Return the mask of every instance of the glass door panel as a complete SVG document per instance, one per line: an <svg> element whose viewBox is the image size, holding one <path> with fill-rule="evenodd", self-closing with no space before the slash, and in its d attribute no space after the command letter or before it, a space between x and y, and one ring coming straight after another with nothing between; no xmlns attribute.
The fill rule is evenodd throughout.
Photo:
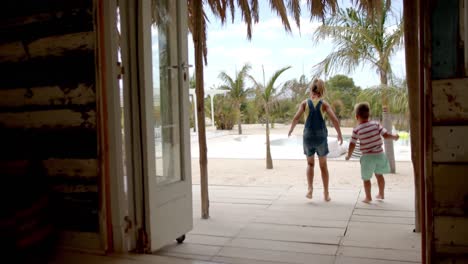
<svg viewBox="0 0 468 264"><path fill-rule="evenodd" d="M152 6L152 23L151 30L153 93L154 140L156 183L159 185L169 184L182 180L180 166L181 159L180 146L180 113L179 108L180 102L178 74L178 56L177 33L176 29L177 21L177 1L169 0L153 0L151 4Z"/></svg>

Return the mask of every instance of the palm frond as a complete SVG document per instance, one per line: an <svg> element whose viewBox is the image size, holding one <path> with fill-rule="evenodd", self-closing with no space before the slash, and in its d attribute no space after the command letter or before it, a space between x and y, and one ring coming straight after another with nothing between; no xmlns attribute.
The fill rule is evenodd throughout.
<svg viewBox="0 0 468 264"><path fill-rule="evenodd" d="M287 32L291 32L291 27L288 18L287 9L285 5L283 0L270 0L270 6L272 10L272 11L276 11L277 15L281 18L282 23L284 27Z"/></svg>
<svg viewBox="0 0 468 264"><path fill-rule="evenodd" d="M288 8L298 27L300 30L300 24L301 8L300 1L294 0L289 0L288 3Z"/></svg>
<svg viewBox="0 0 468 264"><path fill-rule="evenodd" d="M275 91L275 87L274 85L276 81L281 74L287 70L291 68L291 66L286 66L288 67L284 67L278 70L272 75L268 81L263 94L264 94L264 98L266 102L269 102L270 98L271 98Z"/></svg>
<svg viewBox="0 0 468 264"><path fill-rule="evenodd" d="M381 106L382 97L385 92L388 99L388 105L391 113L403 114L407 113L409 109L408 100L408 93L407 86L402 86L400 87L396 86L392 86L384 87L382 86L372 87L373 88L364 89L361 93L358 98L361 100L365 100L370 102L374 112L380 112Z"/></svg>
<svg viewBox="0 0 468 264"><path fill-rule="evenodd" d="M258 83L256 79L251 75L247 75L246 77L253 83L253 88L255 89L259 89L260 87L260 89L264 86L260 83Z"/></svg>
<svg viewBox="0 0 468 264"><path fill-rule="evenodd" d="M221 23L222 24L224 24L226 22L227 16L226 11L227 5L226 1L207 1L208 4L211 10L213 15L219 19L220 19Z"/></svg>
<svg viewBox="0 0 468 264"><path fill-rule="evenodd" d="M359 58L353 50L338 50L331 53L323 60L317 64L313 66L312 71L312 75L315 79L320 76L324 73L326 74L338 72L344 72L348 74L352 72L359 64L360 62Z"/></svg>
<svg viewBox="0 0 468 264"><path fill-rule="evenodd" d="M235 73L234 77L229 76L225 71L221 72L217 77L222 80L224 84L222 85L225 89L229 90L229 95L233 100L239 104L243 103L249 94L250 93L246 90L245 79L248 78L248 74L251 69L250 63L249 65L248 63L244 65L240 71Z"/></svg>
<svg viewBox="0 0 468 264"><path fill-rule="evenodd" d="M242 19L245 23L247 27L247 35L248 39L251 39L252 37L252 18L251 9L248 0L238 0L239 10L240 8L241 12Z"/></svg>
<svg viewBox="0 0 468 264"><path fill-rule="evenodd" d="M252 39L252 31L253 25L259 21L259 0L207 0L202 2L208 6L216 18L220 19L222 25L227 21L229 12L231 17L231 22L235 21L236 8L238 8L243 20L247 27L247 35L248 39ZM300 14L301 16L300 0L288 0L286 6L283 0L269 0L271 9L278 14L287 32L291 32L291 28L288 16L288 10L294 19L297 26L300 28ZM316 18L325 19L327 14L334 14L338 9L338 0L307 0L307 5L311 18ZM380 13L383 7L386 7L386 11L390 9L391 1L387 0L382 5L382 0L351 0L361 8L371 14L375 12ZM200 40L203 48L203 56L205 64L207 64L207 28L208 20L205 9L203 9L202 27L199 42ZM195 21L193 11L193 4L201 0L188 0L188 24L189 30L193 35L195 28ZM161 17L159 14L161 10L153 9L153 23L159 23ZM155 4L157 0L152 0ZM153 5L155 8L157 5Z"/></svg>
<svg viewBox="0 0 468 264"><path fill-rule="evenodd" d="M382 10L389 10L391 6L391 0L384 0L386 1L378 0L352 0L352 3L356 5L362 10L372 15L369 16L373 17L374 15L378 15L382 14Z"/></svg>
<svg viewBox="0 0 468 264"><path fill-rule="evenodd" d="M222 81L226 84L222 86L230 87L228 88L230 89L235 86L235 82L226 72L222 71L218 76L218 78L222 80Z"/></svg>
<svg viewBox="0 0 468 264"><path fill-rule="evenodd" d="M313 38L315 44L327 38L331 39L334 47L332 53L311 69L314 76L319 76L323 73L336 73L340 71L344 71L349 74L362 63L368 64L380 72L390 77L392 73L390 62L390 58L394 53L402 44L402 24L400 20L397 27L393 32L387 31L389 12L389 2L380 0L380 4L369 0L364 3L364 1L355 1L353 2L361 8L366 5L372 9L374 13L379 15L370 16L369 12L363 12L353 8L339 9L336 15L327 18L324 24L319 27L314 33ZM382 12L377 13L376 8Z"/></svg>
<svg viewBox="0 0 468 264"><path fill-rule="evenodd" d="M229 6L229 11L230 9L232 23L234 23L235 19L235 4L234 0L228 0L226 1L228 8Z"/></svg>
<svg viewBox="0 0 468 264"><path fill-rule="evenodd" d="M259 5L257 0L251 0L251 8L252 16L253 18L255 23L258 23L259 21Z"/></svg>

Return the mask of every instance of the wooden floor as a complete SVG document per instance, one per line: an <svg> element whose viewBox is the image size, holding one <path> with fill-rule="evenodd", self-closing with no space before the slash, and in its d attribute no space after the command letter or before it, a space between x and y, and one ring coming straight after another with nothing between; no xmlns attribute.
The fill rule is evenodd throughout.
<svg viewBox="0 0 468 264"><path fill-rule="evenodd" d="M315 189L313 200L306 200L305 195L305 186L273 186L265 187L243 186L210 186L211 218L207 220L200 219L199 186L194 185L194 229L188 234L185 242L180 245L174 243L151 255L139 255L104 257L82 255L72 258L79 263L115 263L119 264L158 263L176 264L201 263L244 263L248 264L279 263L371 264L420 263L420 234L413 233L414 223L414 197L411 191L388 191L384 202L374 202L368 205L361 202L363 194L361 189L331 189L332 202L327 203L322 200L322 189Z"/></svg>

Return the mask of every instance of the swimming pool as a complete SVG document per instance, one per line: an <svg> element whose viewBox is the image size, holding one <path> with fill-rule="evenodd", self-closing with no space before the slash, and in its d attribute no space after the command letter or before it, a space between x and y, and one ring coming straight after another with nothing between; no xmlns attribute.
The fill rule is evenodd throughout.
<svg viewBox="0 0 468 264"><path fill-rule="evenodd" d="M207 143L208 145L208 158L226 158L249 159L265 159L266 153L265 135L225 135L214 138L209 138ZM289 137L273 133L270 137L272 159L294 159L304 160L302 144L302 136L293 136ZM336 137L329 137L328 141L330 152L328 158L334 160L344 160L344 154L346 153L350 136L345 135L343 145L339 146ZM410 161L411 153L409 139L399 141L395 141L395 159L398 161ZM198 142L192 142L192 157L197 158L199 155Z"/></svg>

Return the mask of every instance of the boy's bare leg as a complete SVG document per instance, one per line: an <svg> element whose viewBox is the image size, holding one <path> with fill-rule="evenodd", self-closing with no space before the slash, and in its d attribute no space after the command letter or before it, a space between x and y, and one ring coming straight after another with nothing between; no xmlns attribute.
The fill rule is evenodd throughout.
<svg viewBox="0 0 468 264"><path fill-rule="evenodd" d="M385 180L382 174L375 174L378 183L379 191L378 195L375 197L378 199L382 199L383 201L384 197L385 181Z"/></svg>
<svg viewBox="0 0 468 264"><path fill-rule="evenodd" d="M313 186L314 170L314 156L309 156L311 157L307 157L307 173L308 191L305 198L312 199Z"/></svg>
<svg viewBox="0 0 468 264"><path fill-rule="evenodd" d="M329 191L328 187L329 183L329 174L327 164L327 157L325 156L323 157L319 157L319 163L321 171L322 178L324 191L324 200L328 202L328 201L332 200L331 199L329 195Z"/></svg>
<svg viewBox="0 0 468 264"><path fill-rule="evenodd" d="M371 192L371 181L369 180L365 181L363 181L364 185L364 188L366 197L362 202L366 203L370 203L372 201Z"/></svg>

